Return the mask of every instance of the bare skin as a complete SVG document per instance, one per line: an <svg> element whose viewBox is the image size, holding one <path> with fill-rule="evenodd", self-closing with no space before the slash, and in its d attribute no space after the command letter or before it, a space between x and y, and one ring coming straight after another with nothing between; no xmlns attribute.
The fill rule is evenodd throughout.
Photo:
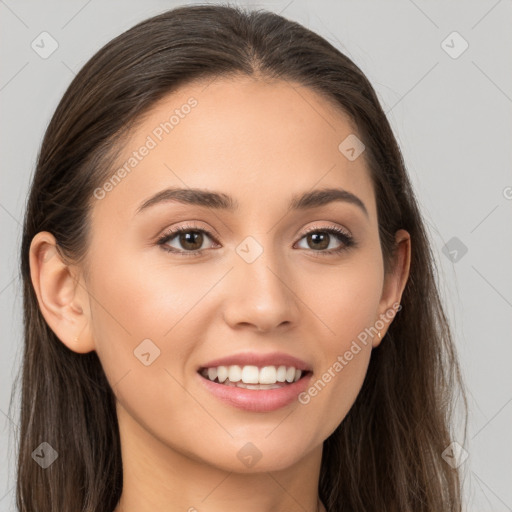
<svg viewBox="0 0 512 512"><path fill-rule="evenodd" d="M335 376L306 404L297 401L271 412L251 412L222 402L205 388L196 369L210 360L248 351L268 354L279 350L310 363L315 383L348 350L356 337L400 301L409 273L411 246L407 231L396 232L398 250L392 273L385 275L379 239L375 195L363 155L352 162L341 153L337 145L356 130L348 118L313 91L285 82L240 78L188 85L161 100L132 134L118 162L120 167L171 113L193 97L198 103L133 169L101 199L92 198L92 231L85 264L67 266L56 251L54 235L41 231L30 245L32 278L42 312L50 327L67 347L81 354L96 350L116 396L122 448L124 482L121 499L114 512L151 512L243 510L249 512L325 511L317 496L323 441L336 429L352 406L362 385L373 348L384 342L389 322ZM140 204L168 187L209 189L233 196L240 206L233 212L170 201L159 202L137 213ZM367 214L353 202L337 201L311 209L287 211L292 196L322 188L345 189L363 201ZM208 231L198 243L200 255L188 256L179 235L165 243L171 253L155 242L168 228L186 226ZM308 228L325 229L334 225L350 233L357 244L338 253L324 254L345 244L333 234L326 235L326 248L319 250L304 233ZM151 339L161 354L147 367L133 353L144 339ZM251 236L263 251L249 264L236 249ZM243 464L236 454L250 442L262 458L252 467Z"/></svg>

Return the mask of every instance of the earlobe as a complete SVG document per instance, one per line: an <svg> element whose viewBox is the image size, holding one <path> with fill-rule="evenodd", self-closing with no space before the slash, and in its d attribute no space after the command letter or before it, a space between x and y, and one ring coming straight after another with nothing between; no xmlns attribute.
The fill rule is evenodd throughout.
<svg viewBox="0 0 512 512"><path fill-rule="evenodd" d="M392 271L385 276L385 281L379 309L379 318L376 323L380 321L386 325L380 330L381 323L378 324L379 331L380 336L375 336L373 343L374 348L378 346L384 337L400 306L401 298L409 277L411 257L411 245L410 234L406 231L401 229L396 232L395 237L396 251Z"/></svg>
<svg viewBox="0 0 512 512"><path fill-rule="evenodd" d="M31 279L37 298L40 310L48 325L59 339L70 349L78 353L87 353L95 349L91 334L88 297L84 287L80 285L70 266L64 261L58 249L55 238L50 232L39 232L32 240L30 248L30 261Z"/></svg>

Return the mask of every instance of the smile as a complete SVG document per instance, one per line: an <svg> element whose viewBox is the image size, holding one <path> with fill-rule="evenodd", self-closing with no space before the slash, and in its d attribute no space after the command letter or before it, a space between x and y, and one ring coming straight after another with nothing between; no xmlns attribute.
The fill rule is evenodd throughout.
<svg viewBox="0 0 512 512"><path fill-rule="evenodd" d="M202 368L198 371L202 384L212 394L224 403L246 411L259 412L270 412L286 406L297 400L298 395L306 388L313 372L298 369L292 366L266 366L260 367L253 365L242 366L238 365L222 366Z"/></svg>
<svg viewBox="0 0 512 512"><path fill-rule="evenodd" d="M238 366L240 365L233 365L229 366L223 366L204 368L200 372L202 376L213 382L250 389L269 389L278 388L289 383L298 381L302 375L302 371L292 366L288 366L283 365L277 366L265 366L260 368L254 365Z"/></svg>

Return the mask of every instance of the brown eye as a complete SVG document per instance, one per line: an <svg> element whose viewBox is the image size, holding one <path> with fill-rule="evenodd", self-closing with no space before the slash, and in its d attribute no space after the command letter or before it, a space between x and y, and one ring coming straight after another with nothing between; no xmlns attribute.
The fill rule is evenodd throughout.
<svg viewBox="0 0 512 512"><path fill-rule="evenodd" d="M213 236L208 232L202 229L186 226L184 226L179 228L169 231L158 240L158 244L166 251L183 255L195 255L203 251L203 245L206 239L214 240Z"/></svg>
<svg viewBox="0 0 512 512"><path fill-rule="evenodd" d="M312 251L327 255L335 253L339 253L346 249L355 245L355 241L351 235L336 226L331 226L333 227L318 229L314 229L307 232L302 238L306 240L307 247L301 247L307 249L312 249ZM335 246L330 248L329 247L332 241L337 239L340 243L338 247Z"/></svg>
<svg viewBox="0 0 512 512"><path fill-rule="evenodd" d="M194 250L198 250L201 248L203 241L203 236L201 232L195 231L189 231L183 232L178 234L178 239L183 248L194 251Z"/></svg>
<svg viewBox="0 0 512 512"><path fill-rule="evenodd" d="M311 242L310 247L315 249L324 250L328 247L331 236L325 232L317 232L309 234L306 236L308 243Z"/></svg>

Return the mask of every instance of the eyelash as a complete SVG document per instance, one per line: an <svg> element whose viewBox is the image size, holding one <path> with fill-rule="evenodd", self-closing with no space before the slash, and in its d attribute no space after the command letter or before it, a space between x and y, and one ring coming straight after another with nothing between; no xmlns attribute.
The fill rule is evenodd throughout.
<svg viewBox="0 0 512 512"><path fill-rule="evenodd" d="M333 225L325 228L311 228L301 235L300 240L312 233L327 233L335 236L344 243L340 248L336 249L317 251L311 250L311 252L316 253L316 257L331 256L339 254L348 249L356 246L357 244L353 237L343 230ZM181 233L194 232L204 233L216 243L218 243L213 235L209 231L190 225L184 225L179 228L169 230L160 237L156 243L161 246L163 250L167 252L187 257L200 255L205 249L193 251L182 251L167 247L165 244Z"/></svg>

